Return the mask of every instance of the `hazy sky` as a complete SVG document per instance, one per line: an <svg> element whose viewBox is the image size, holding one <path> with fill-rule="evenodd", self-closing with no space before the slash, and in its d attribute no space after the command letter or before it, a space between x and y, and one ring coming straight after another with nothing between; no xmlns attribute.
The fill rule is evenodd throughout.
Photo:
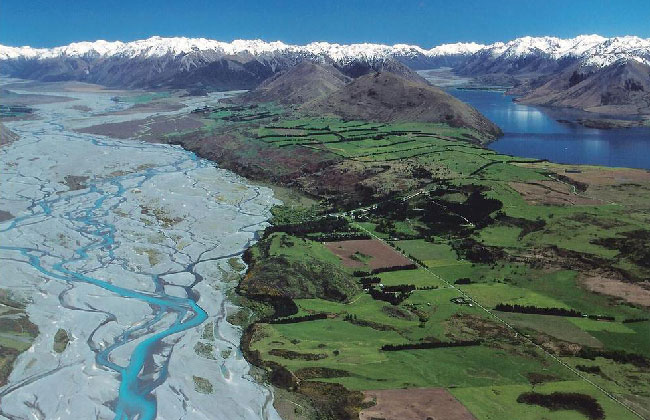
<svg viewBox="0 0 650 420"><path fill-rule="evenodd" d="M448 42L471 41L486 43L508 40L525 35L571 37L579 34L596 33L606 36L633 35L650 38L650 0L419 0L374 0L267 1L243 0L216 1L200 0L173 1L169 0L0 0L0 44L10 45L55 46L83 40L130 40L146 38L153 35L203 37L229 41L233 39L251 39L278 40L300 44L316 41L347 43L357 42L408 43L428 47Z"/></svg>

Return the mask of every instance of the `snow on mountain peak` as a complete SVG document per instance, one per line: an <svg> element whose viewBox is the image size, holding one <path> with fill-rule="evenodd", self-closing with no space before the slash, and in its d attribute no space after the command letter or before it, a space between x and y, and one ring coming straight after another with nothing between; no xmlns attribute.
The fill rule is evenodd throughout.
<svg viewBox="0 0 650 420"><path fill-rule="evenodd" d="M532 37L528 36L515 39L506 43L496 43L487 47L493 56L518 57L523 57L535 54L545 54L554 59L559 59L568 56L572 56L576 57L608 39L597 35L582 35L575 38L569 39L563 39L555 37Z"/></svg>
<svg viewBox="0 0 650 420"><path fill-rule="evenodd" d="M455 56L486 52L494 58L513 59L541 54L553 59L568 57L579 58L584 65L595 66L604 66L625 58L634 58L644 62L650 61L650 40L632 36L605 38L598 35L583 35L568 39L549 37L522 37L506 42L498 42L488 45L473 43L457 43L440 45L427 50L415 45L400 44L390 45L367 43L350 44L346 45L326 42L315 42L302 46L286 44L280 41L269 42L260 40L237 40L225 42L203 38L171 37L167 38L156 36L131 42L111 41L78 42L56 48L41 48L0 46L0 60L25 59L43 60L59 57L93 58L116 56L130 58L139 57L143 58L197 54L206 54L210 57L237 55L268 56L290 54L318 57L344 63L359 59L372 61L393 58Z"/></svg>
<svg viewBox="0 0 650 420"><path fill-rule="evenodd" d="M467 43L460 43L443 44L432 48L428 51L428 55L436 56L449 55L466 55L473 54L485 48L486 45L473 42Z"/></svg>
<svg viewBox="0 0 650 420"><path fill-rule="evenodd" d="M429 56L473 54L486 46L475 43L460 43L440 45L428 50L415 45L401 44L390 45L368 43L348 44L347 45L327 42L315 42L302 46L286 44L280 41L268 42L260 40L235 40L229 43L203 38L169 37L154 36L149 38L125 43L118 41L111 42L102 40L91 42L79 42L55 48L40 48L0 46L0 59L48 59L62 56L83 58L90 55L95 56L155 57L171 54L175 56L197 52L211 52L227 55L250 54L255 56L290 52L307 54L319 57L327 57L338 62L346 62L356 59L383 59L396 56L415 56L420 55Z"/></svg>
<svg viewBox="0 0 650 420"><path fill-rule="evenodd" d="M633 59L646 64L650 64L650 39L645 39L634 36L624 36L607 39L590 50L583 53L581 59L583 66L590 66L601 67L610 65L620 60L629 59Z"/></svg>
<svg viewBox="0 0 650 420"><path fill-rule="evenodd" d="M650 40L632 36L608 38L593 34L595 35L583 35L568 39L564 39L553 37L532 37L528 36L515 39L505 43L499 42L486 46L483 50L488 52L493 58L514 59L537 55L544 55L556 60L564 58L577 58L585 66L596 66L600 67L609 65L621 59L635 59L642 62L650 61Z"/></svg>

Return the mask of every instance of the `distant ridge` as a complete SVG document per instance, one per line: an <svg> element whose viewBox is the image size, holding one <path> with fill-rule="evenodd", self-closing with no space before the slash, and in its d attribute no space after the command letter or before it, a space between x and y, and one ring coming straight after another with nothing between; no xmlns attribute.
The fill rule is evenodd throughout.
<svg viewBox="0 0 650 420"><path fill-rule="evenodd" d="M345 64L355 60L372 61L393 58L406 64L422 61L428 65L440 58L445 59L456 56L501 60L542 55L554 60L576 58L585 65L606 66L622 58L632 58L650 65L650 39L630 36L607 38L597 35L581 35L574 38L564 39L553 37L524 37L505 42L498 42L487 45L472 42L464 43L445 44L426 49L415 45L401 44L392 45L365 43L347 45L324 42L314 42L303 46L287 44L280 41L268 42L260 40L238 40L226 42L202 38L173 37L169 38L155 36L147 39L129 42L113 41L76 42L65 46L50 48L15 47L0 45L0 60L44 60L60 58L77 58L94 59L114 57L143 59L167 56L185 56L198 55L207 60L229 56L267 57L298 56L305 58L320 58L340 64Z"/></svg>
<svg viewBox="0 0 650 420"><path fill-rule="evenodd" d="M377 44L361 44L343 45L324 42L317 42L302 46L256 40L236 40L230 43L202 38L172 38L152 37L148 39L129 42L109 41L81 42L54 48L9 47L0 45L0 73L13 77L44 81L58 81L75 80L122 88L204 88L214 90L253 89L266 79L303 61L310 61L335 67L346 74L356 76L391 66L391 71L398 72L399 66L435 66L439 57L441 64L449 64L450 60L470 54L484 46L472 43L446 45L426 50L416 46L399 44L392 46Z"/></svg>
<svg viewBox="0 0 650 420"><path fill-rule="evenodd" d="M499 42L489 45L470 43L445 44L428 49L406 44L387 45L366 43L345 45L323 42L316 42L302 46L286 44L280 41L242 40L224 42L202 38L169 38L155 37L131 42L109 41L81 42L54 48L40 48L0 46L0 72L13 77L46 81L76 80L116 87L139 88L174 87L180 88L201 86L210 89L252 89L269 77L302 61L311 61L335 66L345 73L356 77L360 68L382 70L382 66L392 61L401 63L415 70L446 66L453 67L458 73L473 76L502 73L506 74L536 76L560 71L574 65L604 67L622 59L632 59L650 65L650 40L636 37L605 38L597 35L584 35L570 39L563 39L552 37L523 37L505 43Z"/></svg>
<svg viewBox="0 0 650 420"><path fill-rule="evenodd" d="M445 44L427 50L415 45L397 44L392 46L381 44L364 43L347 45L325 42L314 42L303 46L286 44L280 41L267 42L260 40L237 40L230 42L225 42L203 38L165 37L154 36L150 38L129 42L99 40L92 42L78 42L63 46L51 48L14 47L0 45L0 59L48 59L62 57L76 58L87 57L103 57L120 56L129 58L185 55L197 52L209 52L223 56L248 54L252 56L298 54L316 57L329 57L333 62L342 63L358 59L367 60L379 59L387 57L425 55L430 57L463 54L471 54L485 47L483 44L468 43Z"/></svg>

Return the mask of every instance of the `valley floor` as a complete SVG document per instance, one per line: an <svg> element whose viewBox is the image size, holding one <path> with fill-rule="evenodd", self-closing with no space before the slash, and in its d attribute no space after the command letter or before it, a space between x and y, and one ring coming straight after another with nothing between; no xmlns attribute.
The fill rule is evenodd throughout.
<svg viewBox="0 0 650 420"><path fill-rule="evenodd" d="M387 418L405 418L408 409L436 419L449 409L467 419L630 419L650 417L650 282L650 200L650 173L642 170L566 165L502 155L484 148L481 134L440 124L384 123L305 117L292 109L271 104L215 105L169 116L83 128L79 131L180 145L256 181L272 184L285 205L274 207L272 223L244 256L249 268L239 281L237 302L247 308L228 319L245 327L241 348L248 361L260 367L278 391L276 406L284 418L359 418L366 418L378 410ZM410 400L398 394L403 389L417 389Z"/></svg>

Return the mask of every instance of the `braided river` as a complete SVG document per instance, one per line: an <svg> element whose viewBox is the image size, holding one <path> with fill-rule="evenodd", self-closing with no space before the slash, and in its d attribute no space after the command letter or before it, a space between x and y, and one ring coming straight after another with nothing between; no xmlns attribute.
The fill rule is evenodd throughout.
<svg viewBox="0 0 650 420"><path fill-rule="evenodd" d="M126 105L113 102L107 92L56 92L73 97L75 101L35 106L38 119L8 122L4 124L21 138L0 149L0 208L13 217L0 223L0 287L26 300L28 317L40 330L31 348L19 356L7 384L0 389L0 419L280 419L273 407L273 395L268 387L255 381L238 347L241 330L226 321L237 309L226 297L236 283L231 261L256 239L256 232L264 228L275 200L270 189L249 184L246 180L176 146L115 139L76 132L74 128L147 116L110 114ZM60 328L67 331L71 341L62 353L53 352L53 337ZM217 97L185 99L188 107L199 107Z"/></svg>

